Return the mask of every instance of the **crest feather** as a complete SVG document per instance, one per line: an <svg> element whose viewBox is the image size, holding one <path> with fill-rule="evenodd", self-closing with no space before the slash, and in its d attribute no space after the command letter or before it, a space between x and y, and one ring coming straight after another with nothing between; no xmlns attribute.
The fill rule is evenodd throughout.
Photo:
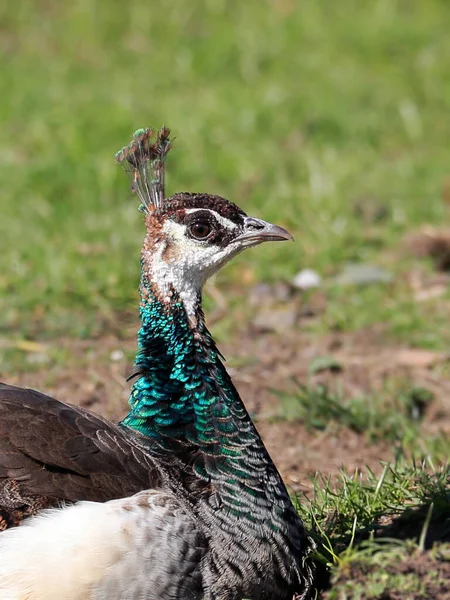
<svg viewBox="0 0 450 600"><path fill-rule="evenodd" d="M142 209L148 213L153 210L161 209L165 199L165 163L167 154L171 147L170 129L164 126L155 134L153 128L139 129L134 132L132 142L115 154L116 161L124 165L125 170L132 175L132 190L137 193L142 203Z"/></svg>

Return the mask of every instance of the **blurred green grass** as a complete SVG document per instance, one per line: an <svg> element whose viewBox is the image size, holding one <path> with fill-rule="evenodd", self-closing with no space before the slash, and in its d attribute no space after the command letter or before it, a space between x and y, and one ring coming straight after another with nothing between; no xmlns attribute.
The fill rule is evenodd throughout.
<svg viewBox="0 0 450 600"><path fill-rule="evenodd" d="M394 272L393 284L355 288L326 284L326 312L308 326L322 333L331 330L361 330L382 323L396 342L430 348L448 348L448 295L417 304L407 278L418 263L399 249L405 233L425 223L441 224L448 219L450 112L450 13L445 0L375 0L371 2L319 0L193 0L189 2L138 0L125 4L111 0L23 1L0 5L0 337L92 336L117 325L116 315L136 314L139 252L144 229L127 180L112 158L139 126L169 124L177 138L169 163L169 191L208 191L225 195L253 213L291 228L297 243L262 247L239 258L219 277L218 284L226 292L226 284L248 279L249 268L255 281L290 278L303 267L315 268L326 278L338 273L346 262L372 262ZM318 479L308 521L331 545L323 560L348 573L348 564L364 555L353 545L353 532L372 530L387 510L436 502L444 492L448 520L448 470L424 483L427 471L420 465L364 480L345 476L337 492ZM384 396L367 414L379 410L378 420L368 421L367 435L386 437L395 429L433 456L441 456L440 440L422 439L422 430L405 411L382 412ZM296 409L313 413L314 420L353 428L366 418L363 402L337 412L328 395L320 405L310 392ZM6 346L1 363L3 372L23 370L23 349ZM69 361L70 350L54 346L55 362ZM357 597L340 585L328 597ZM26 370L43 369L56 374L46 363L25 363ZM392 546L388 562L398 562L398 546ZM229 310L229 328L234 327L236 310ZM365 205L375 218L360 213ZM420 266L425 272L432 267L424 261Z"/></svg>
<svg viewBox="0 0 450 600"><path fill-rule="evenodd" d="M383 262L399 276L410 264L388 258L404 232L424 222L441 223L447 215L441 189L450 174L448 155L450 96L450 19L447 2L435 0L379 0L369 3L323 0L296 2L292 0L252 1L195 0L182 5L172 0L123 2L76 0L70 3L21 1L0 6L0 49L2 57L0 96L0 331L51 335L66 332L91 335L102 313L136 309L139 248L144 230L126 179L112 158L138 126L169 124L177 138L169 167L169 191L209 191L225 195L251 212L291 227L298 244L267 247L244 255L220 278L223 283L237 278L246 264L254 270L256 279L274 280L292 276L305 265L316 269L326 276L337 272L345 261ZM409 288L401 283L364 292L348 289L329 292L325 327L354 328L388 320L400 305L402 318L393 317L393 334L412 338L417 345L438 347L448 341L438 335L429 339L430 306L416 307L409 297ZM386 217L368 225L353 207L368 198L384 207ZM393 308L380 310L388 297ZM438 305L435 318L445 318Z"/></svg>
<svg viewBox="0 0 450 600"><path fill-rule="evenodd" d="M448 484L450 474L448 465L437 468L431 461L408 463L401 457L393 464L385 464L381 475L377 476L368 468L366 472L350 474L342 470L337 490L329 480L318 475L313 482L313 495L308 509L304 498L299 499L298 509L318 541L317 556L320 562L331 568L331 588L317 597L326 600L379 600L399 598L413 600L436 598L444 600L448 597L448 562L450 547L448 543L450 504Z"/></svg>

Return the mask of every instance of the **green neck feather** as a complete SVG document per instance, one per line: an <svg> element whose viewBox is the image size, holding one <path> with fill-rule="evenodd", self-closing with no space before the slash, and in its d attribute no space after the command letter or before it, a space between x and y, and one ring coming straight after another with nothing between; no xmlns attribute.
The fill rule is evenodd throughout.
<svg viewBox="0 0 450 600"><path fill-rule="evenodd" d="M141 327L138 334L138 351L136 366L139 377L133 385L129 402L130 411L121 424L152 438L175 438L208 448L222 446L225 454L234 455L234 447L249 441L247 427L242 428L243 422L251 423L240 398L222 362L222 358L205 324L199 297L195 331L191 326L181 300L174 293L170 305L162 303L151 291L150 285L144 280L145 292L142 296L140 311L141 317Z"/></svg>
<svg viewBox="0 0 450 600"><path fill-rule="evenodd" d="M226 505L227 509L220 518L243 517L251 528L266 522L270 513L274 530L285 530L290 524L299 522L281 478L270 458L222 362L222 358L206 328L199 300L196 330L192 329L181 301L174 294L170 306L162 303L151 291L151 287L144 280L145 292L142 296L141 311L142 324L138 336L139 350L136 361L139 377L133 385L130 398L130 412L122 422L123 426L143 434L148 441L155 440L158 448L166 449L169 456L180 443L187 453L183 460L192 465L197 477L212 483L219 505ZM257 505L259 509L253 513L248 508Z"/></svg>

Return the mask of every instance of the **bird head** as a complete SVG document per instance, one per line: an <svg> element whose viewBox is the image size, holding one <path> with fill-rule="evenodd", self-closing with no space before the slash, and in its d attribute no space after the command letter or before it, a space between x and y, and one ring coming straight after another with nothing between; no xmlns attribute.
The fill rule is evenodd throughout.
<svg viewBox="0 0 450 600"><path fill-rule="evenodd" d="M116 158L119 162L125 161L133 179L132 189L139 195L145 215L147 231L142 251L142 269L147 280L163 301L170 301L174 290L182 300L188 313L195 313L204 283L231 259L244 250L268 241L278 241L293 240L291 234L283 228L247 214L235 204L220 196L202 193L179 193L165 199L164 180L165 158L171 145L169 129L163 127L155 136L150 128L135 132L132 143L117 153Z"/></svg>

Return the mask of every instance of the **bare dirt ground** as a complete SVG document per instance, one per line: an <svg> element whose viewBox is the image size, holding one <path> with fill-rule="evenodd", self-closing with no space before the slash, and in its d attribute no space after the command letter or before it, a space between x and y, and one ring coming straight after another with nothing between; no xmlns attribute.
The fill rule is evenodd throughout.
<svg viewBox="0 0 450 600"><path fill-rule="evenodd" d="M448 600L450 596L450 562L438 562L428 553L418 553L385 567L382 577L390 577L394 579L399 577L410 582L409 589L385 591L378 595L365 595L364 591L367 586L368 579L373 582L377 581L377 572L372 565L356 562L352 563L348 568L341 570L338 577L334 582L344 588L347 582L352 582L352 589L349 595L343 598L357 598L363 600L415 600ZM421 582L417 585L417 577Z"/></svg>

